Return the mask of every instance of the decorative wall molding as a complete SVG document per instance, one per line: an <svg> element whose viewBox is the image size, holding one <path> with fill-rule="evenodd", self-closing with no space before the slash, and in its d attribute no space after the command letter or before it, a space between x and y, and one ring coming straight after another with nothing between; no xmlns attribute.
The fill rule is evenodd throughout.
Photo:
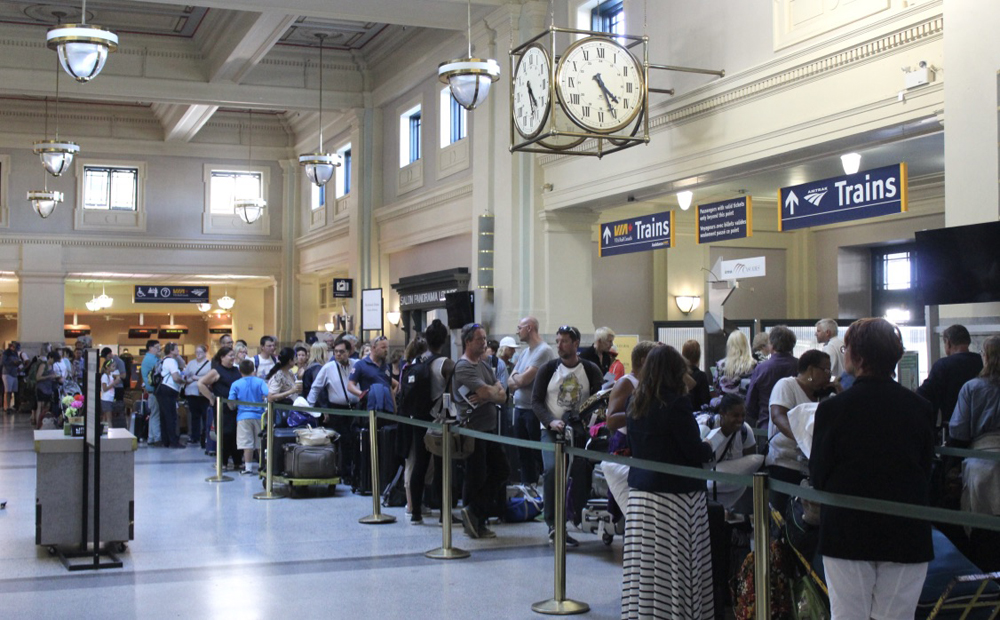
<svg viewBox="0 0 1000 620"><path fill-rule="evenodd" d="M806 40L832 31L873 15L891 9L892 0L855 0L851 2L845 2L817 0L774 0L772 5L773 19L773 47L776 51Z"/></svg>
<svg viewBox="0 0 1000 620"><path fill-rule="evenodd" d="M408 199L384 206L377 210L375 214L375 220L380 225L408 215L435 208L472 195L473 191L473 183L468 182L457 185L450 185L430 191Z"/></svg>
<svg viewBox="0 0 1000 620"><path fill-rule="evenodd" d="M469 180L458 184L452 184L426 192L420 196L383 207L375 212L375 219L378 226L380 251L384 254L391 254L421 244L459 235L472 233L474 220L472 210L473 183Z"/></svg>
<svg viewBox="0 0 1000 620"><path fill-rule="evenodd" d="M821 79L850 69L861 64L872 62L890 54L895 54L904 49L942 38L944 30L944 18L939 14L900 29L792 66L786 66L787 59L781 59L765 66L772 72L746 83L716 93L682 106L651 114L650 123L651 133L657 133L672 126L695 120L757 99L800 86L806 82ZM747 77L736 74L716 81L698 90L700 95L723 88L725 84L737 84ZM557 154L547 154L540 157L539 162L544 165L559 161L572 161L574 157ZM690 99L698 95L693 91L683 98ZM756 67L753 71L758 72L762 67Z"/></svg>
<svg viewBox="0 0 1000 620"><path fill-rule="evenodd" d="M406 166L399 169L397 175L397 195L401 195L423 187L424 183L423 166L423 157Z"/></svg>
<svg viewBox="0 0 1000 620"><path fill-rule="evenodd" d="M440 149L437 154L437 169L436 178L439 180L456 173L468 169L470 165L470 147L469 145L471 138L467 137Z"/></svg>
<svg viewBox="0 0 1000 620"><path fill-rule="evenodd" d="M284 245L280 242L212 241L199 242L186 239L169 239L88 237L79 235L42 235L20 234L16 236L0 236L0 245L23 245L32 244L68 247L107 248L131 250L136 249L168 250L217 251L236 251L262 253L276 253L281 251Z"/></svg>

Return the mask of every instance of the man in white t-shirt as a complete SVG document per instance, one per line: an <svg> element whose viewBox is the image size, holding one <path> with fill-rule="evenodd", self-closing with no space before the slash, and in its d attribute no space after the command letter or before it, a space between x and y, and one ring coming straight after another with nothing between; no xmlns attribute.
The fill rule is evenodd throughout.
<svg viewBox="0 0 1000 620"><path fill-rule="evenodd" d="M817 322L816 327L816 337L822 351L828 354L831 360L831 373L835 381L845 372L843 342L838 336L838 324L834 319L826 318Z"/></svg>
<svg viewBox="0 0 1000 620"><path fill-rule="evenodd" d="M557 331L556 342L558 358L548 362L538 369L532 393L532 410L544 429L540 437L543 443L555 443L556 435L564 433L566 426L566 419L579 413L581 405L593 394L600 390L603 380L600 368L595 364L579 357L577 353L581 333L573 326L562 326ZM543 487L544 516L549 529L549 543L554 542L554 505L556 492L565 493L565 489L555 490L554 476L556 464L553 452L543 451L544 476ZM567 535L565 544L576 547L578 541Z"/></svg>
<svg viewBox="0 0 1000 620"><path fill-rule="evenodd" d="M517 438L540 441L541 429L537 418L532 410L532 390L538 369L557 356L552 349L542 338L539 333L539 325L537 319L529 316L524 318L518 323L517 330L519 340L527 344L527 348L521 352L507 380L508 390L513 392L514 413L513 418L514 433ZM520 480L522 484L532 485L537 484L540 469L538 451L526 448L518 448L518 458L520 469Z"/></svg>
<svg viewBox="0 0 1000 620"><path fill-rule="evenodd" d="M260 344L259 353L252 358L255 366L255 376L267 380L267 375L276 363L276 359L274 354L276 347L275 337L266 335L261 337L259 344Z"/></svg>

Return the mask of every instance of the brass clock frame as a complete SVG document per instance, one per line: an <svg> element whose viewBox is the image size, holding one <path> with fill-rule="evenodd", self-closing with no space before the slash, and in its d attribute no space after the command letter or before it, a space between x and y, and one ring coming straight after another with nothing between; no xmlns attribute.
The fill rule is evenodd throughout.
<svg viewBox="0 0 1000 620"><path fill-rule="evenodd" d="M550 113L552 110L551 105L546 105L540 122L538 127L534 132L528 133L522 132L515 121L514 106L514 87L516 83L517 76L517 72L520 68L524 56L531 49L538 49L542 54L545 59L549 74L551 80L551 68L554 61L544 46L535 42L526 46L518 58L516 65L512 61L511 83L510 95L511 103L511 121L518 134L527 139L532 139L540 133L548 121ZM552 94L551 82L548 89L550 98Z"/></svg>
<svg viewBox="0 0 1000 620"><path fill-rule="evenodd" d="M654 93L673 95L674 89L650 88L649 83L649 70L657 70L707 74L724 77L726 71L667 65L650 64L648 53L648 37L551 26L510 51L509 91L510 151L515 152L601 157L641 144L649 144L649 94ZM570 43L561 54L557 53L557 35L608 39L629 53L639 62L642 85L640 89L642 101L626 125L607 132L590 131L580 127L572 115L565 108L558 92L556 76L566 52L580 41ZM515 126L513 96L515 71L521 57L531 46L541 46L549 58L549 97L547 113L539 131L532 137L522 136ZM559 113L575 127L564 128L556 127L557 117ZM641 45L641 54L632 50Z"/></svg>

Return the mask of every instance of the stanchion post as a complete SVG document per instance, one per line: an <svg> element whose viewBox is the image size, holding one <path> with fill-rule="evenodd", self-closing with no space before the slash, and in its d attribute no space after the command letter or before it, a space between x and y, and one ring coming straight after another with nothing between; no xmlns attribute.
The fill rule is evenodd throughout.
<svg viewBox="0 0 1000 620"><path fill-rule="evenodd" d="M566 493L566 467L564 451L565 435L560 433L556 435L555 445L554 516L555 520L554 553L555 568L554 587L554 598L532 604L532 610L538 613L549 615L568 615L585 613L591 609L587 603L566 599L566 507L565 503Z"/></svg>
<svg viewBox="0 0 1000 620"><path fill-rule="evenodd" d="M452 420L444 420L442 431L442 488L441 499L442 535L442 547L426 552L425 556L432 559L463 559L470 556L470 552L459 548L452 547L452 499L451 476L452 469L451 456L451 428Z"/></svg>
<svg viewBox="0 0 1000 620"><path fill-rule="evenodd" d="M274 414L273 403L269 401L266 406L267 430L266 436L267 442L265 465L267 469L266 474L266 478L265 491L253 494L254 499L264 500L281 499L285 497L283 494L277 494L273 493L273 477L275 452L274 447Z"/></svg>
<svg viewBox="0 0 1000 620"><path fill-rule="evenodd" d="M206 478L206 482L215 483L233 481L232 477L226 476L222 474L223 466L222 429L223 412L222 409L222 397L216 396L216 420L215 424L216 434L216 475L212 477Z"/></svg>
<svg viewBox="0 0 1000 620"><path fill-rule="evenodd" d="M371 465L373 512L371 515L359 519L359 523L366 524L383 524L396 522L396 517L389 515L385 515L381 513L380 498L377 435L377 423L376 412L373 410L369 410L369 439L370 447L369 454Z"/></svg>
<svg viewBox="0 0 1000 620"><path fill-rule="evenodd" d="M769 557L770 512L768 500L768 475L764 472L754 473L752 490L753 494L753 521L755 562L754 583L756 615L757 620L770 620L770 590Z"/></svg>

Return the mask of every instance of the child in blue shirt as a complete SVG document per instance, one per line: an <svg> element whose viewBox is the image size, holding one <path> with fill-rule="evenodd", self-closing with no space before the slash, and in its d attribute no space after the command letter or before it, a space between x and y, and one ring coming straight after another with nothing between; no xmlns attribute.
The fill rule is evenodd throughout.
<svg viewBox="0 0 1000 620"><path fill-rule="evenodd" d="M255 375L254 362L246 358L240 364L239 368L242 378L234 382L230 387L229 399L233 400L256 403L261 403L261 406L237 405L237 448L244 450L244 469L241 474L252 474L253 451L260 448L261 418L265 410L264 404L268 393L268 386L266 382Z"/></svg>

